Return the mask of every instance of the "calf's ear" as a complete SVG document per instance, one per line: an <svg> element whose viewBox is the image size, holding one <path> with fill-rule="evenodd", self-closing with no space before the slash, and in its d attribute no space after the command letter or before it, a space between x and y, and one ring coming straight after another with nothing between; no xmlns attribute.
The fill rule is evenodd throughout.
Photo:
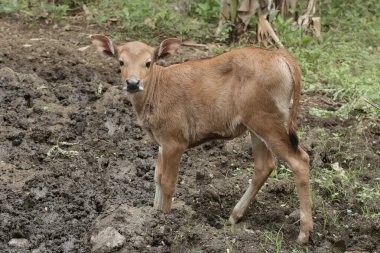
<svg viewBox="0 0 380 253"><path fill-rule="evenodd" d="M166 55L173 54L175 53L181 44L181 41L178 39L173 38L169 38L162 41L157 49L156 48L155 54L155 58L158 59L165 57Z"/></svg>
<svg viewBox="0 0 380 253"><path fill-rule="evenodd" d="M106 56L109 57L116 57L117 53L117 48L109 37L102 35L91 35L90 37L93 45L94 45L101 54Z"/></svg>

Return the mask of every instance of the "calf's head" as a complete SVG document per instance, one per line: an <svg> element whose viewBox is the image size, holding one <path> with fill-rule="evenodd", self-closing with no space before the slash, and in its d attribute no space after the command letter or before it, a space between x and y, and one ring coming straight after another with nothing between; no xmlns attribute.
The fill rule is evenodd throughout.
<svg viewBox="0 0 380 253"><path fill-rule="evenodd" d="M111 57L119 61L121 76L121 78L126 90L131 93L138 92L144 90L144 82L149 75L151 74L153 66L159 59L167 55L175 52L181 43L178 39L167 39L161 42L159 46L156 48L149 46L144 43L137 41L128 42L122 45L118 46L108 37L103 35L92 35L91 38L92 42L100 53L107 57Z"/></svg>

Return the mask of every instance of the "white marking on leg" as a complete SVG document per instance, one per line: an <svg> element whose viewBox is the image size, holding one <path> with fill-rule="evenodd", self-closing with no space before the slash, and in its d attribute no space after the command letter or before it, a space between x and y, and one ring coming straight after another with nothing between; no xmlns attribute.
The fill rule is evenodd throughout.
<svg viewBox="0 0 380 253"><path fill-rule="evenodd" d="M157 167L158 165L156 163L155 174L154 179L156 188L155 192L154 203L154 208L159 209L157 210L162 210L163 201L162 196L162 192L161 188L160 181L158 173L158 169ZM158 156L161 157L162 153L162 148L163 147L159 146L159 152Z"/></svg>
<svg viewBox="0 0 380 253"><path fill-rule="evenodd" d="M304 212L300 211L300 220L303 221L304 221L306 217L305 216Z"/></svg>
<svg viewBox="0 0 380 253"><path fill-rule="evenodd" d="M159 155L162 155L162 146L159 146Z"/></svg>
<svg viewBox="0 0 380 253"><path fill-rule="evenodd" d="M156 184L156 188L154 200L154 208L160 210L162 209L162 202L163 204L162 198L162 194L160 185L157 182Z"/></svg>
<svg viewBox="0 0 380 253"><path fill-rule="evenodd" d="M251 201L252 196L253 192L253 187L250 179L249 184L249 185L246 191L234 208L233 211L236 216L237 219L241 218L248 207ZM230 222L233 224L234 224L238 221L231 216L230 218Z"/></svg>

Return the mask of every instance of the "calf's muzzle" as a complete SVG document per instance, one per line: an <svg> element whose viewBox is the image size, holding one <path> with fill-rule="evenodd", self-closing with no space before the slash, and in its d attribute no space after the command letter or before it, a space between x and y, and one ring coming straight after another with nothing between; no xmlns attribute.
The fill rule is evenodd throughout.
<svg viewBox="0 0 380 253"><path fill-rule="evenodd" d="M135 78L128 78L126 81L126 90L129 92L133 92L131 93L141 91L143 90L143 86L142 88L141 83L139 79Z"/></svg>

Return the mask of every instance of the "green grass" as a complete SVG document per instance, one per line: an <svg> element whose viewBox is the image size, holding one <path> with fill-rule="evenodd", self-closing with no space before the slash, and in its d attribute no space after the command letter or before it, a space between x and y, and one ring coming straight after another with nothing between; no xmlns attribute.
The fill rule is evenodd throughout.
<svg viewBox="0 0 380 253"><path fill-rule="evenodd" d="M284 242L283 236L283 232L281 231L282 227L276 232L275 230L274 232L270 231L266 231L264 235L265 237L265 241L263 245L262 245L264 253L265 252L272 252L281 253L282 251L283 246ZM268 245L270 245L274 248L269 251L267 251L268 247Z"/></svg>
<svg viewBox="0 0 380 253"><path fill-rule="evenodd" d="M173 0L115 0L111 2L103 0L88 1L84 0L68 0L56 1L56 4L48 4L46 0L31 0L32 5L28 6L27 0L19 0L17 4L11 0L0 3L0 16L15 13L22 16L39 18L43 15L49 15L42 18L50 18L56 21L71 13L76 13L81 10L84 3L90 12L89 17L89 23L96 23L102 26L108 26L111 22L113 27L123 29L123 34L111 34L120 39L130 38L145 41L152 44L158 44L163 38L172 37L177 37L183 39L194 39L206 41L213 41L213 30L218 22L219 12L219 0L213 0L201 1L199 0L190 2Z"/></svg>
<svg viewBox="0 0 380 253"><path fill-rule="evenodd" d="M292 178L293 176L291 171L287 166L283 164L279 164L272 172L270 176L270 180L271 178L274 182L279 181L281 181L285 179Z"/></svg>
<svg viewBox="0 0 380 253"><path fill-rule="evenodd" d="M43 1L31 0L31 4L29 7L28 1L22 0L18 1L8 0L0 2L0 17L4 15L16 13L23 16L38 19L43 19L50 18L56 21L61 19L68 14L70 8L69 1L61 1L61 4L47 4L47 1Z"/></svg>
<svg viewBox="0 0 380 253"><path fill-rule="evenodd" d="M336 116L345 118L349 116L367 116L373 119L380 116L380 20L378 14L380 10L380 1L337 1L325 0L318 2L318 9L321 14L323 42L320 44L306 36L297 40L292 33L284 29L279 33L284 32L281 37L285 45L289 45L289 50L295 55L300 64L303 71L304 88L309 91L322 92L335 100L344 103L337 111L333 112L315 109L311 114L323 117Z"/></svg>

